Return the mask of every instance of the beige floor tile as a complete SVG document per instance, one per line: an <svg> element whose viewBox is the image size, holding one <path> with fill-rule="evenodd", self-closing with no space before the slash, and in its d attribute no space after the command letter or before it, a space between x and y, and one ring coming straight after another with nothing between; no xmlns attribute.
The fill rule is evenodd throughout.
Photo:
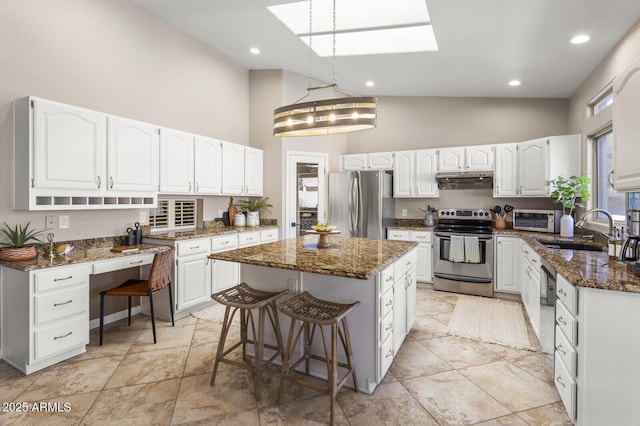
<svg viewBox="0 0 640 426"><path fill-rule="evenodd" d="M231 426L256 426L260 424L259 414L257 409L253 409L236 413L230 413L221 415L217 415L211 418L188 422L183 424L192 426L199 425L205 425L210 426L214 425Z"/></svg>
<svg viewBox="0 0 640 426"><path fill-rule="evenodd" d="M214 343L197 345L192 345L189 351L184 373L184 376L191 376L205 374L212 374L218 343ZM242 352L239 347L226 357L228 359L235 360L239 362L242 360ZM239 368L224 362L219 364L218 371L222 371L235 368Z"/></svg>
<svg viewBox="0 0 640 426"><path fill-rule="evenodd" d="M124 356L129 350L134 342L138 337L141 331L141 327L127 327L126 320L123 324L117 327L111 327L103 333L103 345L99 346L99 330L92 330L90 334L90 341L86 348L86 352L72 359L74 361L107 357L112 356Z"/></svg>
<svg viewBox="0 0 640 426"><path fill-rule="evenodd" d="M153 344L153 336L151 326L141 331L138 337L132 345L129 352L134 353L163 350L169 348L173 348L190 346L196 325L196 321L182 326L177 321L175 327L172 327L170 322L158 322L156 325L157 343Z"/></svg>
<svg viewBox="0 0 640 426"><path fill-rule="evenodd" d="M517 413L517 415L530 425L540 425L567 426L572 425L565 408L561 401L552 404L525 411Z"/></svg>
<svg viewBox="0 0 640 426"><path fill-rule="evenodd" d="M41 372L39 376L36 380L25 392L20 395L21 400L34 401L46 400L51 398L64 396L101 390L108 381L120 363L120 357L109 357L97 359L75 362L66 362L55 365Z"/></svg>
<svg viewBox="0 0 640 426"><path fill-rule="evenodd" d="M89 425L102 425L106 424L121 425L169 425L176 396L180 385L180 379L173 379L158 382L124 387L113 389L108 389L101 392L96 401L82 423Z"/></svg>
<svg viewBox="0 0 640 426"><path fill-rule="evenodd" d="M432 425L437 426L438 424L431 416L399 382L378 385L373 395L345 391L340 393L337 398L350 425L391 425L395 424L408 425Z"/></svg>
<svg viewBox="0 0 640 426"><path fill-rule="evenodd" d="M218 342L221 335L222 325L215 322L199 319L196 325L192 340L192 345L208 344ZM229 331L226 340L228 345L232 343L240 340L240 327L232 326Z"/></svg>
<svg viewBox="0 0 640 426"><path fill-rule="evenodd" d="M467 425L511 414L509 410L473 383L456 371L449 371L425 377L421 377L404 381L402 383L420 403L441 425Z"/></svg>
<svg viewBox="0 0 640 426"><path fill-rule="evenodd" d="M446 336L447 334L447 326L444 324L428 316L417 316L414 324L409 334L410 337L417 340L427 339L435 337Z"/></svg>
<svg viewBox="0 0 640 426"><path fill-rule="evenodd" d="M171 424L177 424L227 416L257 409L257 404L254 394L254 386L253 381L248 371L240 369L219 372L215 386L210 386L210 374L187 377L183 378L177 398Z"/></svg>
<svg viewBox="0 0 640 426"><path fill-rule="evenodd" d="M0 395L2 395L0 402L9 402L13 401L32 384L34 383L41 373L37 372L27 376L4 361L0 361Z"/></svg>
<svg viewBox="0 0 640 426"><path fill-rule="evenodd" d="M317 425L324 425L329 424L330 416L330 400L328 396L319 396L314 398L305 400L291 402L277 406L272 406L260 410L260 425L294 425L298 426ZM334 425L350 425L342 411L340 405L336 402L334 410Z"/></svg>
<svg viewBox="0 0 640 426"><path fill-rule="evenodd" d="M132 353L127 354L122 360L105 387L107 389L154 382L182 377L189 349L188 347L182 347L180 348L173 348L150 352Z"/></svg>
<svg viewBox="0 0 640 426"><path fill-rule="evenodd" d="M79 424L96 399L99 393L98 391L55 398L48 398L38 401L28 401L28 407L26 412L22 412L0 413L0 424L5 425L48 425L46 426Z"/></svg>
<svg viewBox="0 0 640 426"><path fill-rule="evenodd" d="M507 416L494 419L485 422L477 423L476 426L529 426L529 424L516 415L512 414ZM541 423L537 423L536 426L541 425Z"/></svg>
<svg viewBox="0 0 640 426"><path fill-rule="evenodd" d="M452 367L457 369L496 361L500 359L499 355L485 348L479 343L475 341L458 337L449 336L445 337L439 337L420 341L420 343L446 362Z"/></svg>
<svg viewBox="0 0 640 426"><path fill-rule="evenodd" d="M417 377L433 374L452 369L449 365L419 342L417 341L405 341L390 368L391 373L399 380L403 380L408 378Z"/></svg>
<svg viewBox="0 0 640 426"><path fill-rule="evenodd" d="M435 298L417 298L416 309L417 315L433 315L438 314L449 313L453 312L455 305L448 303L445 299Z"/></svg>
<svg viewBox="0 0 640 426"><path fill-rule="evenodd" d="M487 349L498 354L499 357L505 359L512 359L530 355L538 352L536 352L524 349L516 349L504 346L497 344L490 343L480 342L481 345Z"/></svg>
<svg viewBox="0 0 640 426"><path fill-rule="evenodd" d="M538 379L506 361L500 361L493 363L459 370L464 376L468 378L514 412L526 410L559 401L559 396L554 386Z"/></svg>
<svg viewBox="0 0 640 426"><path fill-rule="evenodd" d="M541 380L544 381L550 385L554 386L554 359L552 354L534 353L535 354L511 359L508 361Z"/></svg>

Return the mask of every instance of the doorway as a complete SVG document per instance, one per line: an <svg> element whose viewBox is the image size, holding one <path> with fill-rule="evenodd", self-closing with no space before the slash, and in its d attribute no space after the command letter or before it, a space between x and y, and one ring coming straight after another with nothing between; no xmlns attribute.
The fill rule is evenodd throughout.
<svg viewBox="0 0 640 426"><path fill-rule="evenodd" d="M287 151L286 197L285 222L285 238L292 238L304 235L306 230L317 223L326 221L326 201L327 197L326 184L326 164L328 160L328 155L324 153L311 153Z"/></svg>

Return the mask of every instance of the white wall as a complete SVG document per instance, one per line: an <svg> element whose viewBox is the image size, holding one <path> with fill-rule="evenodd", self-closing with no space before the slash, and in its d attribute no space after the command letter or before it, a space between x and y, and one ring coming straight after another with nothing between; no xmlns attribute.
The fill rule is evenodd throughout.
<svg viewBox="0 0 640 426"><path fill-rule="evenodd" d="M203 44L163 23L136 6L124 0L27 0L2 0L0 6L0 219L11 224L32 221L38 228L44 228L44 213L16 212L12 210L12 100L32 95L242 144L249 143L249 75L247 70L214 52ZM55 231L57 240L119 235L139 216L137 210L91 212L75 211L65 213L71 215L71 229ZM226 209L227 197L208 197L205 201L204 219L211 220L219 208Z"/></svg>

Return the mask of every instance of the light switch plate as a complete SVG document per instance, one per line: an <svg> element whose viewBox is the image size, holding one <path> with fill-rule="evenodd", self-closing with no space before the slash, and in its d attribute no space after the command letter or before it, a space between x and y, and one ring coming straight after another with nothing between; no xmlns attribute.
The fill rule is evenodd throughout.
<svg viewBox="0 0 640 426"><path fill-rule="evenodd" d="M59 217L58 224L60 229L68 229L70 226L70 216L68 215L60 215Z"/></svg>
<svg viewBox="0 0 640 426"><path fill-rule="evenodd" d="M50 216L45 216L45 229L47 230L51 230L58 229L58 216L52 215L48 215Z"/></svg>
<svg viewBox="0 0 640 426"><path fill-rule="evenodd" d="M146 225L148 222L148 216L146 211L142 211L140 212L139 213L139 218L138 222L142 225Z"/></svg>
<svg viewBox="0 0 640 426"><path fill-rule="evenodd" d="M403 217L407 217L407 209L402 209L401 212L401 216Z"/></svg>

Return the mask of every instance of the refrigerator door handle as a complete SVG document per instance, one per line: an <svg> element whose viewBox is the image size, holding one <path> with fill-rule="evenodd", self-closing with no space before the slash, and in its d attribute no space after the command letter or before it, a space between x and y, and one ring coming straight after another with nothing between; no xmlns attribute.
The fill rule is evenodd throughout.
<svg viewBox="0 0 640 426"><path fill-rule="evenodd" d="M353 236L356 231L358 210L358 202L357 198L358 194L356 186L357 184L356 174L351 172L350 177L350 191L349 204L350 226L350 235Z"/></svg>

